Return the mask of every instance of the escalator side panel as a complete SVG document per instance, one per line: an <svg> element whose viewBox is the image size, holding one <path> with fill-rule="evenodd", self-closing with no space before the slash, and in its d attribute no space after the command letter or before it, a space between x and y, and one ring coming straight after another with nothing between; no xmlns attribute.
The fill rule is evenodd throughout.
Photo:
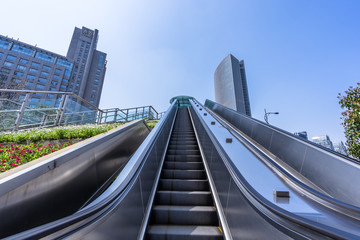
<svg viewBox="0 0 360 240"><path fill-rule="evenodd" d="M276 228L270 223L250 205L248 201L240 191L231 176L221 157L211 142L212 141L193 109L191 109L191 113L197 133L199 137L199 143L201 146L205 159L208 163L210 170L227 222L230 231L233 239L291 239L287 234L293 235L289 230L285 229L280 230Z"/></svg>
<svg viewBox="0 0 360 240"><path fill-rule="evenodd" d="M3 194L0 197L0 237L8 236L71 214L78 210L97 189L121 166L126 162L148 134L149 131L144 122L139 121L92 141L58 155L42 163L37 167L27 169L21 174L15 178L5 181L0 185L0 189Z"/></svg>
<svg viewBox="0 0 360 240"><path fill-rule="evenodd" d="M279 159L283 162L288 166L287 171L295 172L308 180L335 199L360 208L360 188L353 188L353 182L360 182L360 166L355 160L311 142L300 138L278 128L271 126L216 103L206 99L205 106L224 119L232 125L268 151Z"/></svg>

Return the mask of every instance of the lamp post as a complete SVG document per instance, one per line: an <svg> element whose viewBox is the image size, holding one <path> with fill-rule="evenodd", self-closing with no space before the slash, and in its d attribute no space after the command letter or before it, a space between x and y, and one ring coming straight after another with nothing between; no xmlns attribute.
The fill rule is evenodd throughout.
<svg viewBox="0 0 360 240"><path fill-rule="evenodd" d="M264 119L267 124L269 124L268 119L268 115L273 114L279 114L279 112L266 112L266 109L264 109L265 112Z"/></svg>

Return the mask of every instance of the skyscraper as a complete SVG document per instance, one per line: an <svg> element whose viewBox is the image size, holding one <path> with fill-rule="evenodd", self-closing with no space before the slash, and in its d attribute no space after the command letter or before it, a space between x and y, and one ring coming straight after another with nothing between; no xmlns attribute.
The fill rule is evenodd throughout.
<svg viewBox="0 0 360 240"><path fill-rule="evenodd" d="M312 137L312 141L315 143L332 150L334 150L333 144L328 135L320 135L322 136L318 136Z"/></svg>
<svg viewBox="0 0 360 240"><path fill-rule="evenodd" d="M19 41L0 35L0 88L38 90L49 91L72 92L96 106L100 105L99 104L106 68L106 54L97 50L98 30L92 30L85 27L81 29L75 27L74 31L66 57ZM59 106L60 97L55 94L41 94L32 94L30 101L30 106L35 106L41 104L49 106Z"/></svg>
<svg viewBox="0 0 360 240"><path fill-rule="evenodd" d="M228 56L224 58L218 66L215 72L214 77L215 99L216 102L232 109L238 112L251 116L250 104L248 91L245 70L244 61L236 59L233 55L229 54Z"/></svg>

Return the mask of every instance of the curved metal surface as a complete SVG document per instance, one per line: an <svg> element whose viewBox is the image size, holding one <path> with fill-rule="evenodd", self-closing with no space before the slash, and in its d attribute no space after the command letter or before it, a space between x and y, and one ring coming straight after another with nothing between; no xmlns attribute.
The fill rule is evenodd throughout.
<svg viewBox="0 0 360 240"><path fill-rule="evenodd" d="M128 161L130 157L135 151L148 134L149 130L143 121L137 121L73 149L67 151L17 173L0 180L0 237L5 237L68 215L78 210L81 206L113 173Z"/></svg>
<svg viewBox="0 0 360 240"><path fill-rule="evenodd" d="M325 149L305 140L299 138L278 128L265 124L257 120L236 112L212 101L206 100L205 106L220 116L235 127L248 136L264 148L304 177L313 183L335 199L360 208L360 189L352 187L354 182L360 182L360 165L356 163L350 158Z"/></svg>
<svg viewBox="0 0 360 240"><path fill-rule="evenodd" d="M142 223L147 205L156 175L159 169L161 156L164 154L176 111L175 101L170 107L163 117L133 155L115 180L98 198L80 210L73 214L63 218L12 236L7 239L21 239L25 238L36 239L42 238L51 239L59 238L80 239L136 239L139 233Z"/></svg>
<svg viewBox="0 0 360 240"><path fill-rule="evenodd" d="M252 234L258 239L269 239L270 233L275 230L294 238L317 238L356 239L360 236L359 227L359 221L350 220L340 216L332 216L330 212L325 212L313 202L309 203L305 198L294 189L290 188L284 180L278 177L259 160L246 148L235 139L227 144L226 139L233 139L232 134L225 129L207 112L203 108L199 103L195 101L194 110L198 122L197 129L201 138L201 144L203 148L215 182L217 191L223 206L229 227L233 238L246 238ZM291 197L287 199L276 199L273 194L273 189L289 191ZM281 235L273 239L283 239Z"/></svg>

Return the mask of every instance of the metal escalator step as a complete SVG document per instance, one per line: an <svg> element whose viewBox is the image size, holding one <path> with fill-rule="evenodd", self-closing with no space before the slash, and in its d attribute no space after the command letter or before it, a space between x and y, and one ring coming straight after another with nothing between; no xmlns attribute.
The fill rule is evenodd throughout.
<svg viewBox="0 0 360 240"><path fill-rule="evenodd" d="M169 161L165 161L164 164L163 168L165 169L176 170L204 170L204 166L202 162L181 162Z"/></svg>
<svg viewBox="0 0 360 240"><path fill-rule="evenodd" d="M189 145L181 145L169 144L168 149L175 150L199 150L199 148L197 144Z"/></svg>
<svg viewBox="0 0 360 240"><path fill-rule="evenodd" d="M207 178L205 170L175 170L163 169L161 174L161 178L166 179L205 179Z"/></svg>
<svg viewBox="0 0 360 240"><path fill-rule="evenodd" d="M168 149L167 154L174 155L195 155L200 154L200 151L198 150L176 150Z"/></svg>
<svg viewBox="0 0 360 240"><path fill-rule="evenodd" d="M215 208L212 206L177 206L161 205L157 205L153 207L152 222L156 224L161 224L184 225L211 225L216 226L219 224Z"/></svg>
<svg viewBox="0 0 360 240"><path fill-rule="evenodd" d="M202 162L202 159L200 154L190 155L183 155L167 154L165 158L166 161L187 162L195 162L197 161Z"/></svg>
<svg viewBox="0 0 360 240"><path fill-rule="evenodd" d="M175 225L151 225L148 229L146 239L153 240L211 240L218 240L223 239L222 233L218 227L212 226L207 226Z"/></svg>
<svg viewBox="0 0 360 240"><path fill-rule="evenodd" d="M205 191L158 191L156 195L155 205L176 205L187 206L191 205L198 206L206 206L213 205L213 201L211 196L211 192Z"/></svg>
<svg viewBox="0 0 360 240"><path fill-rule="evenodd" d="M179 141L173 140L169 142L169 145L197 145L197 141L193 140L193 141L188 140L190 141Z"/></svg>
<svg viewBox="0 0 360 240"><path fill-rule="evenodd" d="M193 180L173 179L160 179L159 186L159 190L167 191L209 191L209 185L208 180Z"/></svg>

